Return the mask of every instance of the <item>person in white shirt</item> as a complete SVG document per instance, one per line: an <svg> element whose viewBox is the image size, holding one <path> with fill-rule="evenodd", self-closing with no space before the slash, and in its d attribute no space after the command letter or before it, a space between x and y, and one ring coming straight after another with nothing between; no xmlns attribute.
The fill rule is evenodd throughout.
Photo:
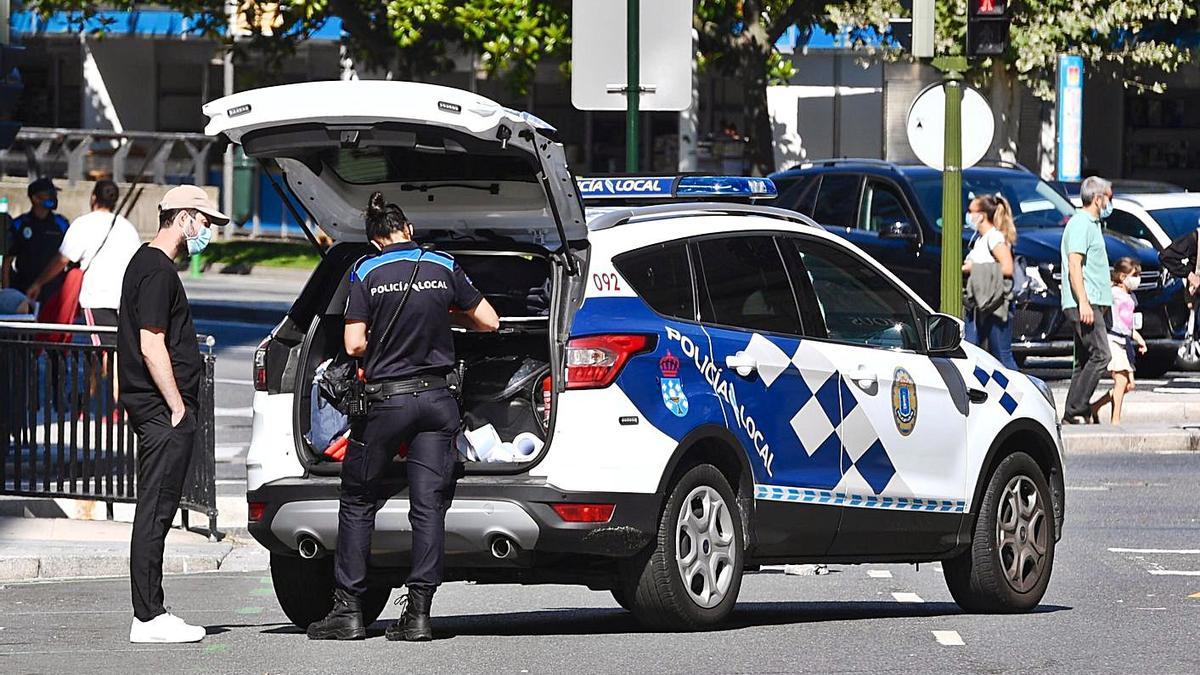
<svg viewBox="0 0 1200 675"><path fill-rule="evenodd" d="M35 299L42 286L57 275L70 264L78 264L84 273L78 304L85 323L90 326L117 326L117 312L120 302L121 285L128 262L142 243L136 229L126 218L114 213L119 196L119 187L112 180L101 180L96 183L90 200L91 212L75 219L65 234L57 257L51 261L26 292L30 299ZM116 346L116 337L114 333L92 334L92 344Z"/></svg>

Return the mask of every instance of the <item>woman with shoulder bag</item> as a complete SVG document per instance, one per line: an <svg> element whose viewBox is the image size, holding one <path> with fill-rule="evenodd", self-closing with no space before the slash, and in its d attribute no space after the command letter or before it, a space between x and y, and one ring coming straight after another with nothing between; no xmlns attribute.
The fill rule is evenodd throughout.
<svg viewBox="0 0 1200 675"><path fill-rule="evenodd" d="M1013 287L1014 262L1012 248L1017 238L1011 207L1003 195L981 195L970 202L966 216L966 225L976 232L962 268L968 278L965 288L965 338L972 343L984 347L1006 367L1014 371L1018 369L1012 354L1011 306Z"/></svg>

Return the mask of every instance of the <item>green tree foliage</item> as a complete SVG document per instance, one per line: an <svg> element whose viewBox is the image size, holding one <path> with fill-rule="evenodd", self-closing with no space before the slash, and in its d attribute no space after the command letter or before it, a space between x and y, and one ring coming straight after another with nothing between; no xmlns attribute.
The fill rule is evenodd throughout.
<svg viewBox="0 0 1200 675"><path fill-rule="evenodd" d="M1197 0L1023 0L1015 3L1008 52L998 59L976 60L972 74L977 81L1000 74L1022 81L1039 97L1048 100L1054 97L1056 57L1063 53L1082 55L1094 72L1104 65L1127 66L1117 70L1127 86L1162 91L1161 73L1173 71L1194 58L1194 54L1177 42L1183 30L1196 30ZM937 53L942 54L962 54L965 48L966 0L939 0L936 4L935 34ZM831 7L831 20L841 25L886 28L887 17L900 15L899 0L861 0Z"/></svg>
<svg viewBox="0 0 1200 675"><path fill-rule="evenodd" d="M569 47L569 0L295 0L285 3L241 0L236 8L252 31L231 44L239 54L276 59L291 53L296 45L334 16L341 18L348 45L357 63L383 68L402 79L416 79L448 70L452 66L449 55L454 47L477 56L482 71L508 80L516 94L525 92L541 59L565 55ZM79 29L103 33L109 22L104 21L104 9L132 10L152 4L129 0L98 3L87 0L29 0L25 6L44 15L63 11ZM225 40L226 12L224 0L171 0L154 4L184 13L196 33Z"/></svg>

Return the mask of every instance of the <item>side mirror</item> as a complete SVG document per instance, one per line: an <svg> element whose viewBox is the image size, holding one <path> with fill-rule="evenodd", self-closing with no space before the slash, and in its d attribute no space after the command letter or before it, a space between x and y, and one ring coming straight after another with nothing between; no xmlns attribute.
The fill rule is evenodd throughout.
<svg viewBox="0 0 1200 675"><path fill-rule="evenodd" d="M884 239L895 239L909 241L915 241L920 237L916 227L912 222L905 220L899 220L883 227L880 232L880 237Z"/></svg>
<svg viewBox="0 0 1200 675"><path fill-rule="evenodd" d="M954 351L960 346L963 339L964 331L963 322L958 318L944 314L936 313L929 316L927 323L926 334L928 350L931 354L941 354Z"/></svg>

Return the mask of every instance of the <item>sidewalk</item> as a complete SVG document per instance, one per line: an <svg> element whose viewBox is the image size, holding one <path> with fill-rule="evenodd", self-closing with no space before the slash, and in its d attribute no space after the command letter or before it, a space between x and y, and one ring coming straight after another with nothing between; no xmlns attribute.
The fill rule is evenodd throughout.
<svg viewBox="0 0 1200 675"><path fill-rule="evenodd" d="M128 576L128 555L131 527L130 523L49 518L0 517L0 583L97 577ZM268 553L243 533L234 533L219 542L210 542L205 535L174 528L168 534L164 559L164 574L179 574L218 571L255 571L268 569Z"/></svg>
<svg viewBox="0 0 1200 675"><path fill-rule="evenodd" d="M1148 380L1138 382L1138 387L1126 397L1123 407L1123 423L1119 426L1108 425L1109 407L1102 411L1099 424L1077 425L1064 425L1061 430L1066 454L1200 452L1200 378L1185 375L1165 380ZM1059 416L1062 415L1069 381L1062 380L1051 383ZM1097 388L1095 398L1113 386L1111 380L1104 379Z"/></svg>

